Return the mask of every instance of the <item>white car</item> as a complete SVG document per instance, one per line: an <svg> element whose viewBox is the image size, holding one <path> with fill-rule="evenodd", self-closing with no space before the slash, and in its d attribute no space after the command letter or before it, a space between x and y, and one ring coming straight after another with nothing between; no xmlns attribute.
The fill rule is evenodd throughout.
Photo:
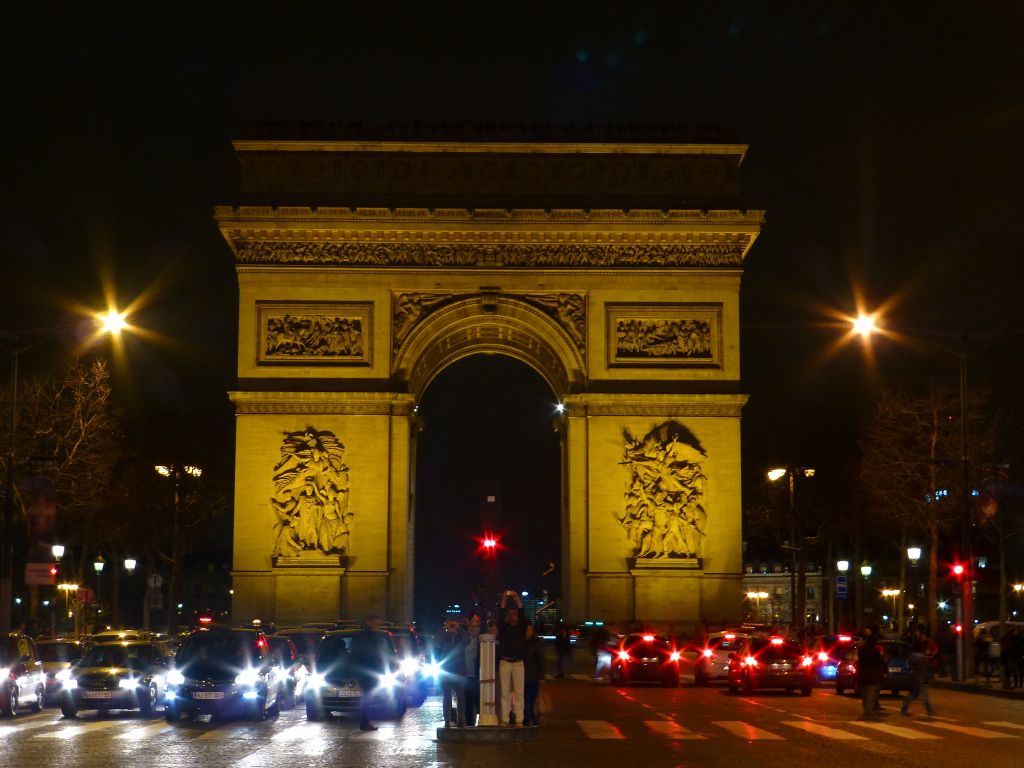
<svg viewBox="0 0 1024 768"><path fill-rule="evenodd" d="M697 656L694 662L694 680L696 685L707 685L714 680L728 680L729 656L739 648L743 641L750 636L743 633L728 631L710 633L705 639L704 645L697 647Z"/></svg>

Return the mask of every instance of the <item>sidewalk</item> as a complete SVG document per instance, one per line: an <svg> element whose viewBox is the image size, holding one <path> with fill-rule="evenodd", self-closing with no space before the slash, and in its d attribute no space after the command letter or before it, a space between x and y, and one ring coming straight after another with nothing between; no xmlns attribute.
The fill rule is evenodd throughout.
<svg viewBox="0 0 1024 768"><path fill-rule="evenodd" d="M998 676L991 677L974 677L962 682L954 681L950 677L933 678L930 682L930 686L935 689L955 690L967 693L974 693L1004 698L1024 700L1024 688L1003 688Z"/></svg>

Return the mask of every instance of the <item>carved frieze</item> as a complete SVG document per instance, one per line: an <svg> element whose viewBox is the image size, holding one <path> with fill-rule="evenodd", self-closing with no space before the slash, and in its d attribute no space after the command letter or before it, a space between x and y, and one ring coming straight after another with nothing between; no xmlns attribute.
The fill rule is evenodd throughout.
<svg viewBox="0 0 1024 768"><path fill-rule="evenodd" d="M488 244L462 243L387 243L278 241L235 239L232 243L239 264L258 265L343 265L348 266L465 268L488 267L525 268L606 268L740 267L746 246L739 243L618 244L610 245L591 243Z"/></svg>
<svg viewBox="0 0 1024 768"><path fill-rule="evenodd" d="M722 363L721 304L660 303L656 304L606 304L607 317L608 363L610 367L663 366L720 367Z"/></svg>
<svg viewBox="0 0 1024 768"><path fill-rule="evenodd" d="M372 317L372 305L365 303L271 303L261 302L257 304L258 321L257 364L369 364L372 350L370 328Z"/></svg>
<svg viewBox="0 0 1024 768"><path fill-rule="evenodd" d="M623 429L624 451L621 463L628 471L628 482L623 509L616 517L626 532L633 556L639 562L644 560L677 559L698 560L702 558L707 519L704 503L704 489L706 478L702 468L706 453L695 436L679 422L671 420L657 425L641 438L634 437L628 429Z"/></svg>

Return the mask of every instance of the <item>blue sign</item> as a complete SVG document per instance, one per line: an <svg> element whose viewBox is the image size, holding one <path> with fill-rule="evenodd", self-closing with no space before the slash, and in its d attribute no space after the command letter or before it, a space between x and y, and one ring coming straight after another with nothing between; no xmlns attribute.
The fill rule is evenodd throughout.
<svg viewBox="0 0 1024 768"><path fill-rule="evenodd" d="M837 598L845 598L848 593L848 587L847 576L844 574L840 574L836 576L835 589Z"/></svg>

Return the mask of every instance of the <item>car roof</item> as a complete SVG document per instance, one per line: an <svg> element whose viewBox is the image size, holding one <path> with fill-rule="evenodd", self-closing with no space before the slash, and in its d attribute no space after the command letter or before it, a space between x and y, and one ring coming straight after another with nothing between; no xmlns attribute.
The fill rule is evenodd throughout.
<svg viewBox="0 0 1024 768"><path fill-rule="evenodd" d="M133 639L129 640L114 640L97 643L92 647L110 647L115 646L119 647L132 646L159 646L163 645L160 641L148 639Z"/></svg>

